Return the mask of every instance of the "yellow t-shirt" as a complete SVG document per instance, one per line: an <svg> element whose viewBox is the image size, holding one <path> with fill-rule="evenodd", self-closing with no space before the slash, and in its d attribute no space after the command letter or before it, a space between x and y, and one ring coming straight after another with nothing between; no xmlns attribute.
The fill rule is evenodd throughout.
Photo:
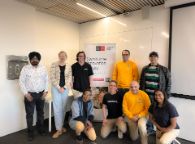
<svg viewBox="0 0 195 144"><path fill-rule="evenodd" d="M130 84L133 80L138 81L138 77L139 77L137 65L133 62L129 60L130 61L124 62L122 61L117 63L115 66L112 76L112 79L117 81L118 83L118 87L121 88L129 88Z"/></svg>

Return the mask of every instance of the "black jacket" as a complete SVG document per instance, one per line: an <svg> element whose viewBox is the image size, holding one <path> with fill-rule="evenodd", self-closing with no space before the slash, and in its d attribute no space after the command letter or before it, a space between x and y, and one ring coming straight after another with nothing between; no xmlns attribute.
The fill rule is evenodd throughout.
<svg viewBox="0 0 195 144"><path fill-rule="evenodd" d="M158 64L157 66L159 69L159 90L165 91L168 97L169 98L171 94L170 89L171 91L171 75L168 69L169 68L167 68L163 66ZM147 69L150 65L150 64L146 66L142 69L140 81L140 89L145 91L145 83L146 85L145 74Z"/></svg>

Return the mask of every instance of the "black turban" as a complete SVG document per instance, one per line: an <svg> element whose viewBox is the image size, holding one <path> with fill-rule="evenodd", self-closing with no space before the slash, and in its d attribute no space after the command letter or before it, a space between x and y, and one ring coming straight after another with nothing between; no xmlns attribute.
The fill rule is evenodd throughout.
<svg viewBox="0 0 195 144"><path fill-rule="evenodd" d="M28 56L30 61L34 58L36 58L40 61L41 60L41 56L40 53L33 51L35 52L30 52Z"/></svg>

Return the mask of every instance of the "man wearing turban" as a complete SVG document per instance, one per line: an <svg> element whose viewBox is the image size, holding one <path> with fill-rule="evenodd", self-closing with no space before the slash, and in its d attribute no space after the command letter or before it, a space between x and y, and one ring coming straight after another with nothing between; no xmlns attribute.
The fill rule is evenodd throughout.
<svg viewBox="0 0 195 144"><path fill-rule="evenodd" d="M37 117L37 125L38 131L41 135L45 135L45 132L43 127L44 117L44 110L43 112L44 106L44 99L48 92L48 75L45 67L44 66L39 64L41 57L40 53L36 52L30 52L28 56L29 58L30 64L27 65L22 68L19 79L20 88L24 95L24 101L26 114L26 118L28 131L28 140L31 141L32 141L34 137L33 123L33 119L34 109L36 105Z"/></svg>

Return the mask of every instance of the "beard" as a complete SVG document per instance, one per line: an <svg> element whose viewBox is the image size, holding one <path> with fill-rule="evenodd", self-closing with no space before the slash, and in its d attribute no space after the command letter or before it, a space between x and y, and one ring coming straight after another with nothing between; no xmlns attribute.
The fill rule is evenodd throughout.
<svg viewBox="0 0 195 144"><path fill-rule="evenodd" d="M40 63L36 61L34 61L30 63L34 66L36 66Z"/></svg>

